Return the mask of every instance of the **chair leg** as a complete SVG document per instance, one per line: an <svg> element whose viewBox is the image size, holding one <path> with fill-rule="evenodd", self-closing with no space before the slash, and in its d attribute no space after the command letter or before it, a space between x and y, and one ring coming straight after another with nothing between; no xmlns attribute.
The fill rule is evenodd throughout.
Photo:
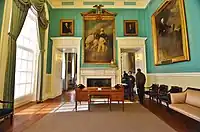
<svg viewBox="0 0 200 132"><path fill-rule="evenodd" d="M75 109L77 113L77 101L75 101Z"/></svg>
<svg viewBox="0 0 200 132"><path fill-rule="evenodd" d="M10 117L10 123L12 126L13 122L13 114L11 114Z"/></svg>

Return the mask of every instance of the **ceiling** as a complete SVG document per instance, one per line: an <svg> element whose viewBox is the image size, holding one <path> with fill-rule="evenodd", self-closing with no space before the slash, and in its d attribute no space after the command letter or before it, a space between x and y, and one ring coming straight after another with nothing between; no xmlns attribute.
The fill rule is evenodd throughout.
<svg viewBox="0 0 200 132"><path fill-rule="evenodd" d="M104 8L132 8L130 9L146 8L146 7L151 0L47 0L52 7L53 8L91 8L94 6L92 5L100 4L104 5Z"/></svg>

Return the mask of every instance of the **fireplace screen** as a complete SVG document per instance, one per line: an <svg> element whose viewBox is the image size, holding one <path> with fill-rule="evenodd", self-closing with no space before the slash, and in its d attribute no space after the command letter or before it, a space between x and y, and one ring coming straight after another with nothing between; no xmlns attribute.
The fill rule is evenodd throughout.
<svg viewBox="0 0 200 132"><path fill-rule="evenodd" d="M111 78L88 78L87 81L87 87L111 87Z"/></svg>

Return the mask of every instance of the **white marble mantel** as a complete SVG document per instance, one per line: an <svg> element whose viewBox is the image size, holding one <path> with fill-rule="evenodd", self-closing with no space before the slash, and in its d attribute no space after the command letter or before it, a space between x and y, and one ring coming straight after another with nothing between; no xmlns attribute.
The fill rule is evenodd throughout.
<svg viewBox="0 0 200 132"><path fill-rule="evenodd" d="M111 80L111 86L114 86L116 84L116 80L117 70L116 68L81 68L80 72L81 82L83 84L86 86L87 86L87 79L90 78L110 78Z"/></svg>

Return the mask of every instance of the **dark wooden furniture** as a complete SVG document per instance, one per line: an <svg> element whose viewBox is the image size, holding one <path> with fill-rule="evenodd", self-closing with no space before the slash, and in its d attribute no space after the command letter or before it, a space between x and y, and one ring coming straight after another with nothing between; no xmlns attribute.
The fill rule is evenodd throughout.
<svg viewBox="0 0 200 132"><path fill-rule="evenodd" d="M90 100L94 97L95 98L107 98L110 110L111 112L111 102L110 89L105 89L99 90L95 88L93 89L95 90L92 90L88 91L88 109L90 112L90 106L92 102L96 102L97 101L92 101Z"/></svg>
<svg viewBox="0 0 200 132"><path fill-rule="evenodd" d="M149 91L144 91L146 92L144 93L149 95L149 99L152 100L150 99L156 98L156 99L158 103L158 99L159 85L157 84L152 84L152 85L149 89Z"/></svg>
<svg viewBox="0 0 200 132"><path fill-rule="evenodd" d="M96 87L89 87L81 89L77 88L75 90L76 94L75 101L75 108L77 112L77 103L83 101L87 101L90 103L92 102L90 101L92 96L96 96L100 95L101 96L106 96L104 97L108 98L110 105L110 111L111 109L111 105L112 101L119 101L117 102L121 101L123 106L123 112L124 110L124 88L122 85L119 89L108 87L103 87L102 90L98 90L98 88Z"/></svg>
<svg viewBox="0 0 200 132"><path fill-rule="evenodd" d="M109 101L108 101L110 108L110 112L111 110L111 105L112 101L119 101L117 102L121 101L122 103L122 109L124 112L124 89L122 86L118 89L114 88L108 89L103 88L100 90L97 89L99 88L95 88L93 89L88 91L88 109L90 112L91 97L94 96L102 96L107 97Z"/></svg>
<svg viewBox="0 0 200 132"><path fill-rule="evenodd" d="M161 93L163 94L159 94L158 99L159 97L160 104L162 102L166 103L167 107L168 108L169 108L170 100L170 93L177 93L182 92L182 88L177 86L171 86L171 89L167 91L165 90Z"/></svg>
<svg viewBox="0 0 200 132"><path fill-rule="evenodd" d="M10 124L12 124L13 120L13 109L11 108L0 108L0 119L4 119L2 120L9 118L10 118ZM9 101L4 101L0 100L0 103L5 104L13 104L13 102Z"/></svg>
<svg viewBox="0 0 200 132"><path fill-rule="evenodd" d="M158 92L158 96L157 99L158 97L158 102L161 104L162 101L165 101L165 99L168 93L168 86L166 85L160 85ZM168 98L168 97L167 96L167 98Z"/></svg>

